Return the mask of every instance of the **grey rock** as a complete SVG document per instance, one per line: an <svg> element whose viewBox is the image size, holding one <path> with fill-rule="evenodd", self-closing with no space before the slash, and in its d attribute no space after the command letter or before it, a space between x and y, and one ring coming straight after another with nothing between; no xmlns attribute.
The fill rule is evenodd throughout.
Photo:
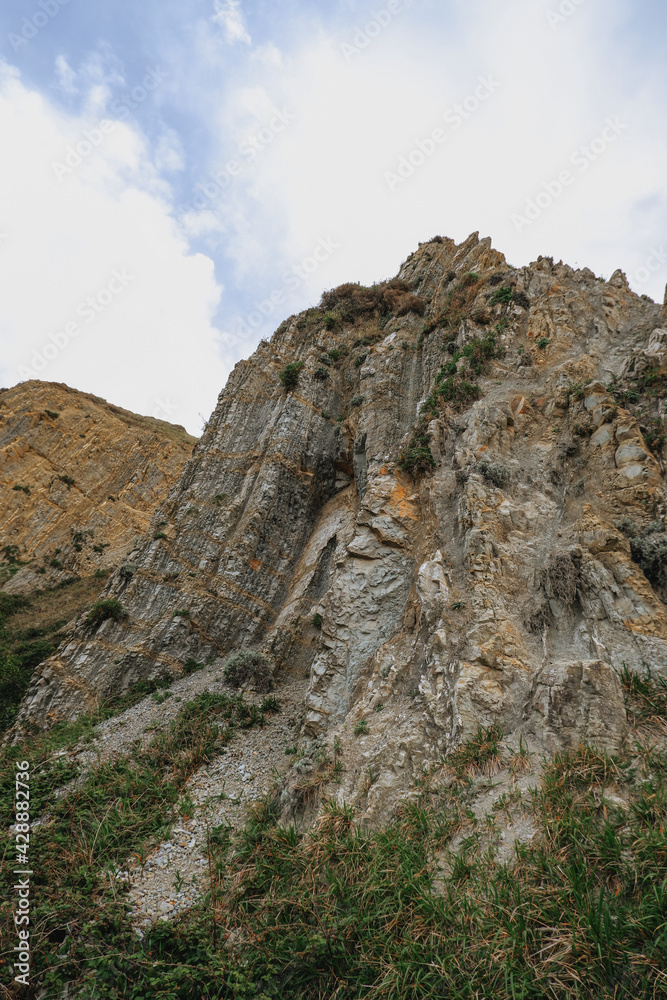
<svg viewBox="0 0 667 1000"><path fill-rule="evenodd" d="M610 665L600 660L568 663L553 663L539 672L536 677L533 707L535 714L531 731L538 736L545 749L575 748L581 743L593 745L612 752L617 750L627 730L627 723L623 691L618 675Z"/></svg>
<svg viewBox="0 0 667 1000"><path fill-rule="evenodd" d="M626 725L616 670L652 668L667 677L667 616L661 594L633 561L629 541L615 526L624 515L645 529L650 509L665 515L664 467L645 442L636 414L608 389L610 375L629 388L650 368L664 369L667 345L661 306L633 293L619 272L607 284L545 258L518 269L474 233L460 245L446 239L420 246L398 273L427 304L428 334L416 314L360 320L329 332L315 313L292 318L233 371L201 439L150 528L127 559L135 568L131 577L117 573L108 581L107 597L120 596L128 616L95 629L80 621L54 656L38 667L22 705L19 724L71 719L140 681L165 673L181 680L186 659L214 662L208 686L234 649L259 649L270 659L277 685L301 684L290 741L343 739L347 748L345 801L361 803L370 821L386 815L420 772L482 726L501 725L508 734L529 733L546 748L570 745L581 739L616 747ZM480 398L455 406L442 403L426 431L435 466L415 478L402 468L401 451L410 444L421 404L432 391L452 336L460 347L482 337L504 316L503 356L490 358L478 380ZM451 332L446 323L452 282L479 273L466 314ZM490 307L490 276L499 272L531 301L525 308ZM228 807L234 808L254 775L253 796L269 779L258 767L247 771L229 761ZM313 377L323 351L348 346L324 383ZM286 394L278 375L290 361L303 361L297 388ZM355 368L353 344L369 340L365 364ZM501 468L494 483L483 477L481 462ZM152 538L157 523L166 522L167 546ZM567 587L557 576L562 554L569 565ZM168 703L153 714L157 725L170 717ZM539 335L551 341L543 355L532 347ZM322 417L322 411L347 415L340 423ZM362 740L353 731L360 720L368 722ZM514 361L525 354L532 360L518 372Z"/></svg>

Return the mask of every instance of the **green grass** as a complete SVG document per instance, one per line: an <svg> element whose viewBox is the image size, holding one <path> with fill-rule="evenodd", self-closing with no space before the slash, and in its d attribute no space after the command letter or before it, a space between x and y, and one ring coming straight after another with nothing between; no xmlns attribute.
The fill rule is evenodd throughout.
<svg viewBox="0 0 667 1000"><path fill-rule="evenodd" d="M639 402L664 399L667 394L667 375L655 364L651 364L639 375L635 377L630 377L621 384L614 378L607 388L621 404L627 403L634 404Z"/></svg>
<svg viewBox="0 0 667 1000"><path fill-rule="evenodd" d="M667 997L667 758L660 736L667 720L667 684L623 672L630 721L640 725L616 757L583 745L544 761L540 784L530 793L508 786L485 821L476 818L471 805L523 752L510 752L498 727L484 728L416 782L417 793L384 829L370 831L358 825L352 807L328 802L311 829L280 825L276 797L257 804L245 828L235 835L223 827L210 832L214 893L177 922L155 924L140 941L123 918L127 905L122 890L103 880L104 867L122 866L164 834L190 773L252 719L250 705L206 693L184 708L168 730L128 758L98 768L68 797L54 801L53 791L71 776L71 766L53 757L54 736L39 735L29 746L5 750L3 772L24 756L34 762L37 811L47 807L52 819L34 832L35 979L55 999L69 981L69 997L90 1000L322 1000L542 1000L646 1000ZM485 833L523 813L538 830L506 863L499 863ZM339 777L327 759L303 784L303 797L322 792ZM0 829L6 829L12 793L4 780ZM10 903L2 901L4 920L9 921ZM220 740L215 719L227 723ZM460 840L456 850L447 849L454 835Z"/></svg>
<svg viewBox="0 0 667 1000"><path fill-rule="evenodd" d="M492 295L489 300L489 304L492 305L499 303L507 305L511 302L515 292L511 286L501 285Z"/></svg>
<svg viewBox="0 0 667 1000"><path fill-rule="evenodd" d="M184 706L173 721L144 748L136 748L132 755L97 766L86 778L83 785L57 800L54 791L77 775L75 766L53 756L58 745L74 743L90 725L80 723L49 734L36 734L25 745L4 749L1 758L0 826L3 852L10 852L11 844L7 831L12 815L13 790L10 784L15 758L31 761L31 812L35 819L48 809L48 820L32 831L30 847L32 902L31 948L33 976L46 988L48 997L60 996L65 983L70 982L70 996L122 996L111 987L119 966L136 953L138 941L123 918L127 907L122 889L107 880L106 872L126 867L128 859L143 857L168 831L187 780L199 766L219 753L239 729L263 722L263 715L240 699L206 693ZM11 928L12 873L5 864L1 877L0 925L7 941L14 940ZM148 975L153 964L146 955L138 960Z"/></svg>
<svg viewBox="0 0 667 1000"><path fill-rule="evenodd" d="M192 656L186 659L184 664L183 671L185 676L203 669L205 664L197 662Z"/></svg>
<svg viewBox="0 0 667 1000"><path fill-rule="evenodd" d="M649 671L643 676L631 672L625 665L621 677L626 695L626 706L631 721L636 725L648 723L659 723L661 719L667 719L667 681L660 677L654 677Z"/></svg>
<svg viewBox="0 0 667 1000"><path fill-rule="evenodd" d="M467 359L467 366L476 377L482 374L489 360L500 356L503 352L496 339L495 334L491 332L486 337L474 339L455 352L452 358L443 365L437 375L433 389L422 407L422 414L427 417L436 416L442 402L460 406L481 398L482 391L478 384L470 381L465 370L459 367L459 363L463 358Z"/></svg>
<svg viewBox="0 0 667 1000"><path fill-rule="evenodd" d="M327 330L331 331L337 329L341 325L341 321L339 316L334 312L327 312L324 316L323 320L323 324Z"/></svg>
<svg viewBox="0 0 667 1000"><path fill-rule="evenodd" d="M14 723L20 702L28 687L34 668L55 651L63 638L63 629L67 622L78 615L99 592L104 583L94 577L81 580L68 580L55 587L25 595L10 595L0 592L0 734Z"/></svg>
<svg viewBox="0 0 667 1000"><path fill-rule="evenodd" d="M406 806L386 829L369 833L358 827L351 808L329 804L312 830L304 833L277 823L271 802L262 804L238 839L213 842L216 870L216 946L209 901L177 924L155 928L133 954L115 958L111 981L99 995L137 1000L155 983L156 997L289 998L308 1000L325 997L403 1000L482 997L503 1000L543 998L622 998L626 1000L667 996L667 865L665 756L613 758L587 747L558 755L545 769L542 785L524 804L540 827L539 836L528 846L520 846L511 864L501 865L481 849L468 806L474 787L472 775L492 765L500 751L500 732L487 729L449 758L449 769L458 779L448 786L427 786L419 801ZM465 833L460 852L443 867L443 845L455 833ZM628 810L603 802L606 789L628 798ZM512 810L515 795L501 801L498 810Z"/></svg>
<svg viewBox="0 0 667 1000"><path fill-rule="evenodd" d="M349 351L345 345L344 345L339 348L334 348L328 351L327 354L329 361L335 363L344 357L348 355Z"/></svg>
<svg viewBox="0 0 667 1000"><path fill-rule="evenodd" d="M293 362L288 364L280 373L279 377L284 389L288 392L292 392L297 387L299 380L301 370L304 366L304 362Z"/></svg>

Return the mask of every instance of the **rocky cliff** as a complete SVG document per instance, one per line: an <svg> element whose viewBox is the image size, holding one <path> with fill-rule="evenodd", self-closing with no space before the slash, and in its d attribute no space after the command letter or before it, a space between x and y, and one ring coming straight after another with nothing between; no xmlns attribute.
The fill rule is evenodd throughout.
<svg viewBox="0 0 667 1000"><path fill-rule="evenodd" d="M4 558L4 590L15 594L51 587L70 576L89 576L99 570L118 566L139 537L146 532L154 508L176 482L196 440L179 427L128 412L97 397L54 383L31 380L0 392L0 547Z"/></svg>
<svg viewBox="0 0 667 1000"><path fill-rule="evenodd" d="M613 749L626 729L619 670L667 672L666 537L663 450L667 383L667 316L663 307L633 293L620 271L608 281L546 258L517 269L475 233L460 245L440 237L419 246L393 281L367 289L350 284L326 293L320 306L289 320L233 371L199 444L128 559L129 567L111 577L104 596L120 601L123 618L93 623L83 617L60 651L41 666L24 700L20 720L40 723L72 717L141 679L180 675L192 659L220 666L231 651L256 647L270 658L277 681L286 676L301 685L303 738L354 741L356 766L349 769L338 794L361 805L368 818L381 817L417 774L463 738L492 723L549 750L586 740ZM99 486L102 493L127 496L123 539L138 531L140 518L134 459L128 454L125 484ZM101 477L60 463L78 486L57 485L57 515L86 475ZM82 423L95 456L105 448ZM110 541L110 521L94 531ZM119 506L111 501L103 509L109 520ZM35 412L25 423L52 419ZM64 414L51 424L59 436Z"/></svg>

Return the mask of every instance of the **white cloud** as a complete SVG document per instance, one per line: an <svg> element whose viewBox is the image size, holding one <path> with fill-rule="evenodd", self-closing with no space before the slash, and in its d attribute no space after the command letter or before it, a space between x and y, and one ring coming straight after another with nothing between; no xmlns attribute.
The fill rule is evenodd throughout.
<svg viewBox="0 0 667 1000"><path fill-rule="evenodd" d="M279 69L283 64L282 54L279 48L274 43L270 43L256 47L253 51L251 55L252 60L266 66Z"/></svg>
<svg viewBox="0 0 667 1000"><path fill-rule="evenodd" d="M251 43L251 39L245 25L240 0L214 0L215 14L213 20L224 28L227 41L232 44L236 42Z"/></svg>
<svg viewBox="0 0 667 1000"><path fill-rule="evenodd" d="M13 192L0 215L0 283L2 359L0 375L3 385L13 384L36 368L41 379L65 382L135 410L185 424L192 433L200 430L199 412L209 414L228 373L219 353L219 335L212 322L221 294L210 257L193 253L171 214L167 187L152 166L144 138L126 124L115 122L112 132L104 133L95 124L59 113L44 98L26 88L12 69L0 66L0 126L4 151L0 166L0 188ZM71 171L57 178L52 163L65 163L68 149Z"/></svg>
<svg viewBox="0 0 667 1000"><path fill-rule="evenodd" d="M113 270L125 268L136 277L70 347L55 358L43 376L62 379L144 412L154 412L157 399L179 403L171 418L198 427L197 413L210 411L232 360L248 355L285 315L318 301L322 289L350 279L368 282L392 275L417 243L438 233L460 239L479 229L517 266L545 253L608 276L619 265L629 272L634 288L661 300L667 273L666 121L663 101L666 67L645 57L638 66L619 18L633 15L629 0L576 4L574 13L552 30L545 15L555 0L506 0L502 6L487 0L407 1L388 22L382 6L350 4L335 36L320 29L316 14L286 25L283 34L220 65L225 43L251 43L240 3L215 0L215 19L197 18L182 49L159 53L170 79L160 97L128 115L60 184L50 167L98 125L119 87L133 93L116 52L103 48L78 63L58 62L60 88L76 88L85 111L80 119L65 116L19 82L16 71L0 67L1 184L15 196L0 215L0 294L7 320L0 333L14 342L4 352L3 382L16 380L15 369L75 315L78 302L109 284ZM566 168L574 181L520 233L511 220ZM575 168L571 156L601 135L609 116L628 124L585 171ZM440 127L447 138L392 191L386 179ZM190 103L193 139L168 128ZM488 99L473 107L480 77L495 81ZM145 115L154 145L127 123ZM224 299L213 275L213 257L231 292ZM313 256L321 240L336 249ZM193 162L201 172L185 186ZM468 99L465 119L454 107ZM174 189L183 192L179 201L173 214ZM193 256L188 240L202 252Z"/></svg>
<svg viewBox="0 0 667 1000"><path fill-rule="evenodd" d="M267 100L294 113L294 122L267 147L214 210L225 220L235 261L242 261L242 273L257 274L257 297L266 295L275 279L264 265L268 249L286 265L305 256L318 237L334 236L342 246L300 291L302 305L322 289L343 280L371 281L392 274L418 242L438 233L462 239L475 229L491 237L512 263L523 264L543 253L609 275L619 265L634 275L654 248L664 247L667 218L664 177L667 160L663 70L633 65L627 52L620 53L619 11L628 12L625 0L579 6L567 22L552 30L545 15L554 3L511 0L500 6L481 0L461 5L451 26L424 3L402 10L347 59L339 44L354 40L352 30L333 37L308 31L278 70L270 64L255 64L249 80L239 80L218 121L221 135L236 134L245 115L258 113ZM511 219L564 169L570 169L575 181L530 225L519 234ZM438 127L446 131L447 140L392 193L385 177ZM586 170L576 168L570 157L599 136L610 116L629 125ZM445 112L474 94L481 77L498 81L494 93L466 118L443 120ZM667 268L662 263L637 290L662 300ZM648 80L640 92L635 80ZM230 225L231 204L237 221Z"/></svg>
<svg viewBox="0 0 667 1000"><path fill-rule="evenodd" d="M183 171L185 164L185 157L183 147L177 133L174 130L170 129L165 131L159 140L155 151L154 162L157 170L169 173Z"/></svg>
<svg viewBox="0 0 667 1000"><path fill-rule="evenodd" d="M78 88L76 85L76 73L68 63L64 56L61 54L56 57L55 66L56 78L61 89L68 95L73 95L78 93Z"/></svg>

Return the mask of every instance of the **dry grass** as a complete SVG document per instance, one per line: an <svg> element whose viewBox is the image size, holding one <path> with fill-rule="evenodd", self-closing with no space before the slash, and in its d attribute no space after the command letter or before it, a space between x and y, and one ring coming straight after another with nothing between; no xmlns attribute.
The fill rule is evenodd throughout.
<svg viewBox="0 0 667 1000"><path fill-rule="evenodd" d="M538 830L529 844L517 845L512 863L499 864L485 847L474 809L477 794L501 765L519 772L527 766L525 748L508 754L497 728L482 730L445 759L452 781L437 790L425 779L414 801L403 806L385 830L361 830L350 807L329 803L309 831L277 823L277 798L259 803L237 838L213 831L210 851L215 893L177 923L158 923L139 942L123 919L123 898L113 900L99 869L110 860L118 863L148 835L155 835L175 788L214 746L206 741L212 705L201 703L138 757L103 768L75 796L52 807L54 821L36 841L42 891L49 903L38 907L39 976L56 998L67 981L70 996L84 1000L281 1000L369 1000L659 1000L667 995L667 758L656 731L643 746L630 741L616 758L584 745L544 763L541 785L522 797L518 788L497 804L497 813L520 807ZM626 677L626 688L632 715L648 727L665 716L665 689L648 678ZM451 861L443 874L441 850L449 844ZM47 772L42 784L54 788L56 779Z"/></svg>
<svg viewBox="0 0 667 1000"><path fill-rule="evenodd" d="M77 617L91 604L96 600L106 584L106 575L81 578L61 587L35 592L29 595L29 606L18 611L13 614L7 630L10 636L16 636L29 630L46 630L51 634L60 627L58 623L68 622Z"/></svg>

